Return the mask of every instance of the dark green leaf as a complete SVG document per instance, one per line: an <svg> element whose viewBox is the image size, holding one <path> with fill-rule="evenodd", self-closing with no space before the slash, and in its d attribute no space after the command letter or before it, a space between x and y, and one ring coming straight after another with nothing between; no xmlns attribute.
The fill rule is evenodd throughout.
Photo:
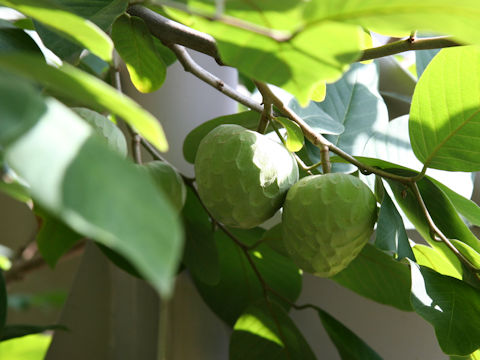
<svg viewBox="0 0 480 360"><path fill-rule="evenodd" d="M32 196L36 202L54 216L59 218L74 230L103 244L118 252L132 262L151 284L165 295L170 294L181 253L183 236L178 217L163 193L159 192L148 175L114 152L101 140L85 122L67 108L53 100L47 100L47 110L37 114L39 121L35 126L16 142L9 145L5 152L6 161L17 173L30 184ZM0 109L8 108L9 104L0 97ZM13 119L4 125L16 124L18 119Z"/></svg>
<svg viewBox="0 0 480 360"><path fill-rule="evenodd" d="M478 325L480 318L480 293L474 288L462 281L451 277L439 274L428 268L411 263L411 272L412 290L411 301L416 312L434 326L439 345L446 354L455 355L467 355L480 348L480 329Z"/></svg>
<svg viewBox="0 0 480 360"><path fill-rule="evenodd" d="M0 67L13 71L21 75L39 82L67 97L81 101L86 105L99 110L108 110L121 117L131 125L143 136L160 150L164 151L168 150L168 145L161 126L158 120L132 100L117 91L100 80L67 64L63 64L59 69L48 65L38 57L21 54L0 55ZM23 109L20 113L27 112L23 104Z"/></svg>
<svg viewBox="0 0 480 360"><path fill-rule="evenodd" d="M234 329L230 342L230 360L302 360L314 360L315 356L310 347L296 326L284 310L280 306L273 302L269 303L261 302L246 309L235 324Z"/></svg>
<svg viewBox="0 0 480 360"><path fill-rule="evenodd" d="M13 8L41 22L70 40L86 48L107 62L111 61L112 57L113 44L109 37L99 28L95 24L80 17L58 6L55 2L48 0L0 0L0 4Z"/></svg>
<svg viewBox="0 0 480 360"><path fill-rule="evenodd" d="M194 129L188 134L184 141L183 148L183 153L186 160L191 163L194 163L197 150L200 142L203 138L206 135L213 129L222 124L236 124L252 130L256 128L260 119L260 115L253 111L246 111L235 114L219 117L205 122Z"/></svg>
<svg viewBox="0 0 480 360"><path fill-rule="evenodd" d="M418 159L428 167L451 171L463 171L467 172L480 170L480 152L478 145L480 138L480 75L480 71L477 65L480 61L480 51L476 46L463 47L444 49L434 58L427 68L416 86L412 102L409 123L409 128L412 147Z"/></svg>
<svg viewBox="0 0 480 360"><path fill-rule="evenodd" d="M3 330L2 337L1 335L0 341L4 341L15 338L26 336L28 335L41 333L48 330L59 330L68 331L68 328L62 325L48 325L44 326L26 325L6 325Z"/></svg>
<svg viewBox="0 0 480 360"><path fill-rule="evenodd" d="M208 285L216 285L220 280L219 257L214 237L214 230L213 225L198 199L192 190L188 188L187 195L187 199L182 213L185 225L186 240L183 260L186 266L190 271L194 278Z"/></svg>
<svg viewBox="0 0 480 360"><path fill-rule="evenodd" d="M93 1L75 0L54 0L65 9L83 18L87 19L104 31L108 30L117 16L124 12L127 8L128 0L97 0ZM75 63L80 55L82 47L68 40L40 23L35 22L36 29L45 46L54 52L57 56L70 62Z"/></svg>
<svg viewBox="0 0 480 360"><path fill-rule="evenodd" d="M359 337L344 325L332 316L323 310L317 309L319 315L323 325L333 343L334 343L342 359L343 360L382 360L382 358Z"/></svg>
<svg viewBox="0 0 480 360"><path fill-rule="evenodd" d="M198 281L195 282L200 294L211 309L222 319L231 326L248 306L264 296L260 283L256 275L241 249L228 237L222 231L215 231L215 238L219 256L220 266L220 282L214 286L209 286ZM296 300L300 293L302 280L299 270L290 259L283 256L274 251L263 243L250 252L252 258L258 269L269 286L292 302ZM264 232L258 228L248 230L232 230L237 237L246 244L252 244L261 238ZM288 304L279 299L279 303L288 308Z"/></svg>
<svg viewBox="0 0 480 360"><path fill-rule="evenodd" d="M480 350L478 350L473 353L466 356L450 356L450 360L480 360Z"/></svg>
<svg viewBox="0 0 480 360"><path fill-rule="evenodd" d="M108 144L112 149L116 151L124 157L128 156L127 155L128 151L127 143L125 137L121 131L114 123L104 116L96 112L86 108L72 108L77 114L89 123L100 136L105 139Z"/></svg>
<svg viewBox="0 0 480 360"><path fill-rule="evenodd" d="M375 248L373 245L367 244L357 258L353 260L348 267L332 278L341 285L359 294L377 302L395 307L401 310L409 311L413 310L410 303L410 280L408 267L404 264L396 261L390 256Z"/></svg>
<svg viewBox="0 0 480 360"><path fill-rule="evenodd" d="M262 237L262 242L269 246L280 254L288 258L289 256L287 249L285 247L282 236L282 222L274 226L265 232Z"/></svg>
<svg viewBox="0 0 480 360"><path fill-rule="evenodd" d="M407 234L406 233L402 218L391 199L388 193L384 193L378 218L375 242L376 247L382 250L388 251L398 256L398 259L409 258L415 261L415 257L410 246Z"/></svg>
<svg viewBox="0 0 480 360"><path fill-rule="evenodd" d="M112 27L112 31L111 35L116 49L126 64L131 79L133 84L140 92L147 93L157 90L164 82L166 75L166 66L162 59L157 53L149 30L144 21L140 18L127 15L121 15L115 22Z"/></svg>
<svg viewBox="0 0 480 360"><path fill-rule="evenodd" d="M471 200L467 199L434 179L430 179L437 187L441 189L443 193L447 196L452 203L456 210L468 220L472 225L480 226L480 207L476 203Z"/></svg>
<svg viewBox="0 0 480 360"><path fill-rule="evenodd" d="M34 52L38 54L41 54L40 50L38 46L32 38L26 34L23 30L16 28L11 24L9 28L4 22L0 22L0 53L12 52L17 51L21 51Z"/></svg>
<svg viewBox="0 0 480 360"><path fill-rule="evenodd" d="M37 235L37 243L39 251L49 266L54 267L61 256L67 251L78 241L83 237L75 232L62 222L36 207L35 208L36 214L42 218L42 224L40 230Z"/></svg>

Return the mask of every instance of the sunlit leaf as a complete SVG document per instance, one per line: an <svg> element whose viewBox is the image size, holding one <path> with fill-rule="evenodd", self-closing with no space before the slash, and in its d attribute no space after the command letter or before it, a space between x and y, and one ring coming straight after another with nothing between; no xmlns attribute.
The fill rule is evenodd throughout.
<svg viewBox="0 0 480 360"><path fill-rule="evenodd" d="M122 15L115 22L112 27L112 37L117 51L125 62L133 84L140 92L147 93L157 90L164 82L166 75L166 65L157 53L152 37L146 24L141 18Z"/></svg>
<svg viewBox="0 0 480 360"><path fill-rule="evenodd" d="M0 343L0 357L7 359L36 360L45 358L48 348L51 342L51 336L39 334L37 335L32 335L3 342Z"/></svg>
<svg viewBox="0 0 480 360"><path fill-rule="evenodd" d="M113 44L109 37L99 28L94 24L58 6L55 2L48 0L0 0L0 4L13 8L41 22L76 43L81 45L97 55L106 61L110 61L112 57Z"/></svg>
<svg viewBox="0 0 480 360"><path fill-rule="evenodd" d="M287 131L286 148L291 152L295 152L299 151L303 147L304 141L304 136L302 131L300 127L296 123L284 118L280 117L276 119L278 120Z"/></svg>
<svg viewBox="0 0 480 360"><path fill-rule="evenodd" d="M275 359L282 360L293 359L314 360L315 357L310 347L296 326L281 307L275 303L267 303L263 302L248 307L242 314L235 324L233 333L230 342L230 360L271 360Z"/></svg>
<svg viewBox="0 0 480 360"><path fill-rule="evenodd" d="M415 244L412 249L414 253L416 258L416 262L420 265L428 267L432 269L441 274L451 276L458 279L462 280L462 273L455 267L451 263L442 253L435 249L431 247L420 244Z"/></svg>
<svg viewBox="0 0 480 360"><path fill-rule="evenodd" d="M480 137L480 70L477 65L480 60L480 50L474 46L443 49L432 61L421 77L415 90L412 102L409 125L410 137L413 150L418 159L428 167L451 171L480 171L480 151L478 144Z"/></svg>
<svg viewBox="0 0 480 360"><path fill-rule="evenodd" d="M98 110L108 110L122 118L136 128L136 130L160 150L164 151L169 150L165 135L158 120L132 100L100 80L67 64L63 64L59 69L48 65L38 57L21 54L12 55L0 55L0 67L17 73L28 78L35 80L63 95Z"/></svg>

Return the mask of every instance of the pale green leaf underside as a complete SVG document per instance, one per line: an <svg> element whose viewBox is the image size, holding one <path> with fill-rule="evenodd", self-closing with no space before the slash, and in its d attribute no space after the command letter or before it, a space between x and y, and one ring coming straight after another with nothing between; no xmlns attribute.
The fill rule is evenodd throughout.
<svg viewBox="0 0 480 360"><path fill-rule="evenodd" d="M115 44L116 49L125 62L133 84L141 92L146 93L155 91L163 84L166 74L166 66L163 61L158 55L148 28L143 20L137 17L131 17L127 15L123 15L115 21L112 27L112 38Z"/></svg>
<svg viewBox="0 0 480 360"><path fill-rule="evenodd" d="M13 8L39 21L65 36L69 39L86 48L107 62L111 61L112 57L113 45L111 39L99 28L95 24L59 7L53 2L49 0L0 0L0 4Z"/></svg>
<svg viewBox="0 0 480 360"><path fill-rule="evenodd" d="M59 69L48 65L40 58L23 54L15 54L13 55L0 55L0 68L4 68L36 81L69 98L99 110L107 110L114 114L119 116L132 126L143 136L161 151L168 151L168 144L163 130L157 119L130 98L122 94L102 81L90 75L67 64L62 65Z"/></svg>
<svg viewBox="0 0 480 360"><path fill-rule="evenodd" d="M42 111L37 112L37 123L21 137L7 147L5 154L7 162L19 175L29 183L32 196L35 201L74 230L107 246L120 253L133 263L140 272L164 295L170 294L181 253L182 243L182 231L178 217L163 194L159 192L147 174L108 148L107 144L95 135L90 127L74 113L60 103L52 99L46 102L46 108ZM2 103L0 108L8 107L8 104ZM134 189L134 195L126 189ZM15 123L9 120L10 125Z"/></svg>
<svg viewBox="0 0 480 360"><path fill-rule="evenodd" d="M480 50L474 46L443 49L431 62L423 74L418 83L413 97L410 116L409 129L412 147L418 159L428 167L451 171L480 171L480 69L478 65L480 61Z"/></svg>

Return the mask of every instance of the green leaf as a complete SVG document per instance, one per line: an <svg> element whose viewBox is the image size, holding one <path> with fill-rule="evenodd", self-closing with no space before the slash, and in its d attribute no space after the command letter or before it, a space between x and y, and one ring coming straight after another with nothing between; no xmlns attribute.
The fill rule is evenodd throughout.
<svg viewBox="0 0 480 360"><path fill-rule="evenodd" d="M479 269L480 269L480 254L471 247L463 242L459 241L455 239L450 240L455 247L455 248L461 252L472 264L473 265Z"/></svg>
<svg viewBox="0 0 480 360"><path fill-rule="evenodd" d="M416 262L420 265L428 267L443 275L447 275L462 280L462 274L456 267L452 265L448 258L445 257L442 253L435 249L431 247L419 244L415 244L412 249L414 253L416 258Z"/></svg>
<svg viewBox="0 0 480 360"><path fill-rule="evenodd" d="M95 24L104 31L108 31L116 17L126 11L128 0L97 0L93 1L75 0L55 0L58 5L74 14L90 21ZM55 31L50 30L47 26L42 25L41 23L35 22L35 27L44 45L61 58L73 63L77 62L83 48L68 40L63 36L58 35Z"/></svg>
<svg viewBox="0 0 480 360"><path fill-rule="evenodd" d="M55 2L48 0L0 0L0 4L10 7L41 22L72 41L83 46L104 60L110 62L112 58L113 44L109 37L100 29L95 24L59 7Z"/></svg>
<svg viewBox="0 0 480 360"><path fill-rule="evenodd" d="M274 250L280 254L288 258L290 256L284 244L282 236L283 231L282 228L282 224L281 222L269 229L263 234L261 239L263 243L269 246Z"/></svg>
<svg viewBox="0 0 480 360"><path fill-rule="evenodd" d="M62 222L35 207L36 214L42 218L42 225L37 235L37 244L40 253L50 267L54 268L60 257L67 251L78 241L83 237L71 229Z"/></svg>
<svg viewBox="0 0 480 360"><path fill-rule="evenodd" d="M405 258L409 258L415 262L415 257L410 246L409 242L401 216L388 194L384 193L383 199L378 217L375 244L377 248L396 254L399 260Z"/></svg>
<svg viewBox="0 0 480 360"><path fill-rule="evenodd" d="M372 244L367 244L357 258L353 260L348 267L332 278L335 281L341 285L363 296L382 304L389 305L405 311L411 311L412 309L409 298L410 294L410 280L408 267L404 264L395 260L390 256L377 249Z"/></svg>
<svg viewBox="0 0 480 360"><path fill-rule="evenodd" d="M47 353L51 340L51 336L47 336L42 334L37 334L2 342L0 344L0 358L9 359L34 360L44 359Z"/></svg>
<svg viewBox="0 0 480 360"><path fill-rule="evenodd" d="M203 208L200 202L192 190L188 189L186 202L182 212L185 225L186 240L183 260L186 266L190 271L194 278L208 285L216 285L220 280L220 270L219 257L214 237L214 229L208 215Z"/></svg>
<svg viewBox="0 0 480 360"><path fill-rule="evenodd" d="M317 309L318 314L327 333L332 341L335 345L342 359L343 360L382 360L382 358L359 337L344 325L332 316L323 310Z"/></svg>
<svg viewBox="0 0 480 360"><path fill-rule="evenodd" d="M450 360L480 360L480 350L478 350L473 353L466 356L450 356Z"/></svg>
<svg viewBox="0 0 480 360"><path fill-rule="evenodd" d="M412 287L411 301L416 312L434 326L438 342L443 352L450 355L467 355L480 348L480 329L478 325L480 310L480 295L478 290L460 280L447 276L439 274L428 268L419 266L410 262Z"/></svg>
<svg viewBox="0 0 480 360"><path fill-rule="evenodd" d="M121 15L115 22L112 27L112 31L111 35L117 51L125 62L133 84L140 92L145 93L153 92L159 88L165 80L166 74L166 66L161 57L158 56L149 30L144 21L140 18L127 15Z"/></svg>
<svg viewBox="0 0 480 360"><path fill-rule="evenodd" d="M418 159L428 167L451 171L480 171L480 151L477 145L480 138L479 126L480 122L480 71L477 65L480 60L480 50L474 46L443 49L432 61L418 82L413 97L410 115L409 128L412 147Z"/></svg>
<svg viewBox="0 0 480 360"><path fill-rule="evenodd" d="M44 85L71 99L80 101L86 105L99 110L107 110L121 117L161 151L168 151L168 145L162 128L157 119L128 97L120 93L100 80L67 64L63 64L59 69L48 65L42 60L36 57L22 54L13 55L0 55L0 67L17 73L21 75L39 82Z"/></svg>
<svg viewBox="0 0 480 360"><path fill-rule="evenodd" d="M298 115L315 131L321 134L328 134L339 135L345 131L345 127L339 122L334 119L320 107L320 102L310 101L307 107L301 107L297 100L293 97L288 106Z"/></svg>
<svg viewBox="0 0 480 360"><path fill-rule="evenodd" d="M231 327L244 310L251 304L263 298L264 294L256 275L241 249L228 237L222 231L216 231L214 235L219 256L220 266L220 281L214 286L207 285L199 281L195 281L199 293L210 308ZM301 290L302 278L299 270L290 259L279 254L265 244L261 244L249 253L263 278L270 287L292 302L296 300ZM239 240L251 245L260 239L264 231L258 228L248 230L231 230ZM279 303L287 309L290 305L279 299Z"/></svg>
<svg viewBox="0 0 480 360"><path fill-rule="evenodd" d="M284 360L291 359L314 360L315 356L310 347L296 326L286 313L280 306L273 302L269 303L261 302L246 309L235 324L233 333L230 342L230 360L268 360L273 359Z"/></svg>
<svg viewBox="0 0 480 360"><path fill-rule="evenodd" d="M378 74L377 65L373 64L354 64L351 68L339 81L327 85L327 94L325 100L316 105L346 129L339 135L326 135L327 139L348 153L355 155L362 155L365 145L372 134L382 131L388 125L388 112L385 104L378 91ZM334 164L332 167L333 171L353 171L354 167L350 165L344 165ZM314 148L312 161L316 162L320 160L319 148Z"/></svg>
<svg viewBox="0 0 480 360"><path fill-rule="evenodd" d="M30 184L33 199L50 213L64 222L74 230L103 244L118 252L132 262L151 284L165 296L170 294L181 253L183 234L176 214L163 193L159 192L148 175L110 149L93 131L85 122L67 108L53 100L46 100L46 109L38 113L38 123L17 141L6 148L5 157L9 165ZM11 105L0 97L0 109L7 108ZM6 126L17 123L19 119L6 122ZM134 196L129 190L135 189Z"/></svg>
<svg viewBox="0 0 480 360"><path fill-rule="evenodd" d="M235 124L240 125L248 129L253 130L256 128L260 119L260 115L253 111L245 111L236 114L218 117L203 123L192 130L186 137L183 144L183 154L186 160L191 163L195 162L196 153L201 140L213 129L222 124Z"/></svg>
<svg viewBox="0 0 480 360"><path fill-rule="evenodd" d="M352 1L322 0L309 1L304 13L309 23L316 24L328 21L339 21L361 25L368 29L382 34L402 37L410 34L413 29L421 31L433 31L443 34L451 34L466 42L479 43L480 35L480 29L476 26L480 18L480 3L474 0L461 0L453 2L449 0L424 0L420 2L416 0L392 0L388 1L376 0Z"/></svg>
<svg viewBox="0 0 480 360"><path fill-rule="evenodd" d="M306 28L284 41L277 41L268 36L225 24L187 15L181 16L177 11L176 20L188 22L188 25L213 36L216 40L222 61L231 66L235 67L248 77L281 87L296 97L301 105L305 106L314 94L319 82L325 80L332 81L339 78L349 65L359 57L361 49L362 30L356 26L334 22L327 22ZM286 24L297 25L292 23L293 19L288 17L287 13L270 13L274 18L268 21L264 14L257 13L251 8L243 15L238 11L231 11L232 16L242 16L249 22L257 20L266 29L287 28ZM241 7L246 4L238 3L231 3L231 8ZM265 6L264 2L258 6Z"/></svg>
<svg viewBox="0 0 480 360"><path fill-rule="evenodd" d="M302 149L304 142L304 138L303 133L300 127L295 123L290 120L286 119L287 118L278 117L276 121L280 122L287 132L286 147L291 152L296 152Z"/></svg>
<svg viewBox="0 0 480 360"><path fill-rule="evenodd" d="M434 179L430 179L437 187L441 189L443 193L447 196L452 203L456 210L468 220L472 225L480 226L480 207L474 202L462 196L441 183Z"/></svg>
<svg viewBox="0 0 480 360"><path fill-rule="evenodd" d="M6 322L7 314L7 294L6 285L4 277L3 272L4 271L0 270L0 336L4 335L3 334Z"/></svg>
<svg viewBox="0 0 480 360"><path fill-rule="evenodd" d="M96 112L86 108L72 108L78 115L89 123L100 136L105 139L107 143L112 149L116 151L124 157L127 157L128 152L128 148L127 143L125 137L122 132L114 123L104 116Z"/></svg>
<svg viewBox="0 0 480 360"><path fill-rule="evenodd" d="M41 54L40 50L38 46L33 39L22 30L15 27L9 23L0 20L0 53L20 51L35 52L33 53Z"/></svg>
<svg viewBox="0 0 480 360"><path fill-rule="evenodd" d="M2 335L0 341L4 341L12 339L29 335L41 333L48 330L60 330L69 331L66 327L62 325L48 325L44 326L26 325L8 325L4 327Z"/></svg>

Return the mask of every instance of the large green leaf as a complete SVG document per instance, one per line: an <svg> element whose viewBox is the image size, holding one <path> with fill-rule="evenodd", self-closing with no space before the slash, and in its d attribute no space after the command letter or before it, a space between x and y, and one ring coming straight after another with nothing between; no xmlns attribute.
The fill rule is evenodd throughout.
<svg viewBox="0 0 480 360"><path fill-rule="evenodd" d="M340 135L326 135L327 139L348 153L355 155L362 155L365 145L372 134L376 132L382 132L388 124L388 112L385 104L378 91L378 71L376 64L354 64L350 70L337 82L327 85L327 94L325 100L317 105L321 110L346 128ZM350 165L333 164L332 171L353 171L354 167ZM319 149L315 148L313 152L312 161L318 161L320 157Z"/></svg>
<svg viewBox="0 0 480 360"><path fill-rule="evenodd" d="M314 360L315 357L310 347L300 332L292 321L281 307L275 303L271 302L269 303L261 302L247 308L240 317L235 324L234 329L230 342L230 360L301 360Z"/></svg>
<svg viewBox="0 0 480 360"><path fill-rule="evenodd" d="M121 15L115 22L112 27L112 31L111 35L117 51L125 62L133 84L140 92L147 93L157 90L164 82L166 75L166 66L162 59L157 53L152 37L148 28L144 21L140 18L127 15Z"/></svg>
<svg viewBox="0 0 480 360"><path fill-rule="evenodd" d="M26 51L40 53L40 49L33 39L29 36L22 30L17 28L6 21L0 19L0 53L18 51Z"/></svg>
<svg viewBox="0 0 480 360"><path fill-rule="evenodd" d="M63 105L51 99L46 101L45 108L37 112L37 123L14 143L9 144L5 151L5 158L9 165L24 179L29 183L33 199L53 215L59 218L74 230L103 244L117 251L131 261L156 289L167 295L171 292L173 281L181 254L182 242L182 232L177 215L164 195L158 191L148 175L114 152L101 140L85 122ZM24 120L20 117L4 119L2 114L2 122L6 128ZM0 97L0 107L2 111L9 108L8 98ZM11 90L12 85L0 82L0 94ZM29 93L23 93L23 98L27 102ZM1 147L8 144L0 141Z"/></svg>
<svg viewBox="0 0 480 360"><path fill-rule="evenodd" d="M416 262L420 265L428 267L432 269L441 274L451 276L458 279L462 280L462 273L455 267L451 263L442 253L431 247L425 245L419 244L415 244L412 249L414 253L416 258Z"/></svg>
<svg viewBox="0 0 480 360"><path fill-rule="evenodd" d="M183 262L189 270L194 278L208 285L216 285L220 280L220 270L219 257L214 237L214 227L198 199L191 189L188 189L186 202L182 212L185 228L186 238Z"/></svg>
<svg viewBox="0 0 480 360"><path fill-rule="evenodd" d="M360 338L344 325L332 316L323 310L317 309L318 314L327 333L332 341L335 345L342 359L343 360L382 360L382 358Z"/></svg>
<svg viewBox="0 0 480 360"><path fill-rule="evenodd" d="M415 261L415 257L410 246L409 242L401 216L388 194L384 193L378 218L375 242L377 248L390 252L398 256L398 260L406 257Z"/></svg>
<svg viewBox="0 0 480 360"><path fill-rule="evenodd" d="M432 31L454 35L460 39L469 42L478 43L480 38L480 30L477 25L480 18L480 3L475 0L460 0L453 2L449 0L391 0L387 1L379 0L365 0L361 1L351 0L340 1L336 0L314 0L309 2L305 12L305 16L310 24L316 24L328 21L338 21L357 24L373 31L388 35L407 36L414 30L425 31Z"/></svg>
<svg viewBox="0 0 480 360"><path fill-rule="evenodd" d="M357 258L353 260L348 267L332 278L341 285L361 295L377 302L395 307L401 310L410 311L412 310L409 297L410 295L410 280L408 268L405 264L396 261L390 256L375 248L373 245L367 244Z"/></svg>
<svg viewBox="0 0 480 360"><path fill-rule="evenodd" d="M87 19L96 25L104 31L107 31L112 24L116 17L125 11L128 4L128 0L92 0L88 1L80 0L55 0L56 3L63 8L83 18ZM58 56L71 62L75 62L81 54L82 47L68 40L64 37L59 35L40 23L35 22L35 27L44 44Z"/></svg>
<svg viewBox="0 0 480 360"><path fill-rule="evenodd" d="M132 100L100 80L67 64L63 64L59 69L48 65L41 59L33 56L21 54L5 55L0 55L0 67L17 73L40 83L73 100L80 101L86 105L101 110L107 110L121 117L131 125L143 136L161 151L167 151L168 145L163 130L157 119Z"/></svg>
<svg viewBox="0 0 480 360"><path fill-rule="evenodd" d="M231 66L238 68L241 72L249 77L281 87L295 96L302 105L306 105L314 93L319 84L326 80L332 81L340 77L350 64L359 57L363 39L362 30L356 26L334 22L325 22L301 31L286 41L277 41L266 35L250 31L220 22L214 22L198 17L185 16L180 17L177 12L177 19L185 22L199 30L211 34L216 40L222 61ZM263 29L285 29L284 24L292 24L292 19L287 12L271 13L270 21L257 13L251 8L243 14L236 13L248 22L258 19ZM267 5L261 3L260 8Z"/></svg>
<svg viewBox="0 0 480 360"><path fill-rule="evenodd" d="M418 82L413 97L410 115L409 129L412 147L418 159L428 167L452 171L480 171L480 149L478 145L480 138L480 70L478 66L480 59L480 50L474 46L443 49L432 61Z"/></svg>
<svg viewBox="0 0 480 360"><path fill-rule="evenodd" d="M263 298L264 294L260 282L243 252L234 242L221 231L215 231L215 237L220 263L220 281L212 287L196 280L195 282L200 294L208 305L219 317L232 326L244 310L251 304L258 300ZM300 271L290 259L279 254L266 245L262 244L249 253L263 278L269 286L294 303L300 293L302 281ZM242 241L248 244L252 244L261 238L264 231L258 228L250 230L233 230L234 234ZM287 309L290 305L278 299L280 303ZM270 296L275 299L274 295Z"/></svg>
<svg viewBox="0 0 480 360"><path fill-rule="evenodd" d="M66 10L53 1L49 0L0 0L0 4L17 10L39 21L72 41L83 46L106 61L111 61L113 46L111 39L99 28L95 24L80 17Z"/></svg>
<svg viewBox="0 0 480 360"><path fill-rule="evenodd" d="M6 359L36 360L45 358L51 341L51 336L47 336L42 334L37 334L2 342L0 344L0 357Z"/></svg>
<svg viewBox="0 0 480 360"><path fill-rule="evenodd" d="M455 355L467 355L480 348L480 329L478 325L480 318L480 293L474 288L462 281L451 277L439 274L428 268L411 263L411 272L412 290L411 301L416 312L434 326L439 345L446 354Z"/></svg>
<svg viewBox="0 0 480 360"><path fill-rule="evenodd" d="M191 163L194 163L198 146L205 135L218 126L222 124L236 124L252 130L257 128L260 116L256 111L245 111L236 114L218 117L203 123L192 130L186 137L183 144L183 154L186 160Z"/></svg>
<svg viewBox="0 0 480 360"><path fill-rule="evenodd" d="M39 251L49 266L54 267L61 256L78 241L83 237L72 230L66 225L57 219L56 219L45 212L40 210L36 206L35 210L37 215L41 216L42 220L42 225L37 235L37 244Z"/></svg>

